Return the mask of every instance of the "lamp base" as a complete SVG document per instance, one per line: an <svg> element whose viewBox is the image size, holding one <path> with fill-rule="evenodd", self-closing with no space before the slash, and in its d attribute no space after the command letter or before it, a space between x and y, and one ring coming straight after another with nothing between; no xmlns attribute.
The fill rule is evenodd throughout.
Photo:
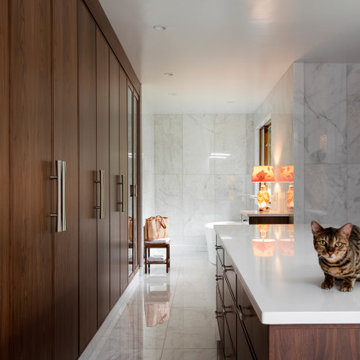
<svg viewBox="0 0 360 360"><path fill-rule="evenodd" d="M260 190L257 195L257 199L259 207L259 211L265 211L267 208L270 201L270 197L269 193L266 189L264 184L261 184L261 186Z"/></svg>
<svg viewBox="0 0 360 360"><path fill-rule="evenodd" d="M290 184L287 193L287 202L288 210L293 210L294 208L294 188L293 184Z"/></svg>

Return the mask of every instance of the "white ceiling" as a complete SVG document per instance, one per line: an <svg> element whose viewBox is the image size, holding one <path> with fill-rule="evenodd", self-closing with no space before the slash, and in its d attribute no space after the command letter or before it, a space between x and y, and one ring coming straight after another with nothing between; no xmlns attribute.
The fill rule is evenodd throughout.
<svg viewBox="0 0 360 360"><path fill-rule="evenodd" d="M143 108L145 112L162 113L246 113L254 111L262 102L281 76L294 61L335 62L360 62L360 0L99 0L102 5L130 60L143 86ZM152 28L158 24L166 26L166 31L158 32ZM164 76L165 71L175 73L172 77Z"/></svg>

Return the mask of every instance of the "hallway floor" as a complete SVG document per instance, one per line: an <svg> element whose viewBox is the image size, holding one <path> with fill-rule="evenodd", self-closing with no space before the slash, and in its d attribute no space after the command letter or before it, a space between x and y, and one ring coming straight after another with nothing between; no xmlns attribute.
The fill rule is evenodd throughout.
<svg viewBox="0 0 360 360"><path fill-rule="evenodd" d="M192 255L173 257L169 274L166 274L164 265L151 265L151 274L140 274L136 284L127 295L127 301L121 309L111 313L101 329L101 336L97 336L91 344L91 352L88 348L80 360L116 360L123 359L176 360L180 359L199 360L203 359L210 360L217 358L217 347L218 331L214 314L215 306L215 267L209 263L206 252L199 252Z"/></svg>

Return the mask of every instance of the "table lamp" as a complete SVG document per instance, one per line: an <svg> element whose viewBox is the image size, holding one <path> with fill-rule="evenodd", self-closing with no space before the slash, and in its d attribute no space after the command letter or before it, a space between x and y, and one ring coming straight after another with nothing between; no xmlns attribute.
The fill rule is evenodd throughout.
<svg viewBox="0 0 360 360"><path fill-rule="evenodd" d="M287 193L287 205L289 210L295 209L294 208L294 188L293 184L294 180L294 166L290 165L286 166L282 166L278 181L281 182L289 182L290 184Z"/></svg>
<svg viewBox="0 0 360 360"><path fill-rule="evenodd" d="M270 201L270 196L265 185L266 182L274 182L275 180L273 167L268 165L264 165L260 166L254 166L253 171L252 178L251 182L259 182L261 183L260 190L257 195L257 199L259 207L259 210L262 211L266 209Z"/></svg>

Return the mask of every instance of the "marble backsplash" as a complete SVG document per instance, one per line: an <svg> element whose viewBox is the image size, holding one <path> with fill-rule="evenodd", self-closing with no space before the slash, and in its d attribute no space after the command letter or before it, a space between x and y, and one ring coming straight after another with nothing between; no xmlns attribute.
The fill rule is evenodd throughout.
<svg viewBox="0 0 360 360"><path fill-rule="evenodd" d="M155 213L169 217L170 225L170 234L175 251L205 250L204 223L223 220L240 220L240 211L252 205L248 195L251 191L250 173L252 165L253 151L253 142L252 117L245 115L154 115L155 163ZM210 159L210 153L222 153L231 154L225 159Z"/></svg>
<svg viewBox="0 0 360 360"><path fill-rule="evenodd" d="M303 181L295 179L296 191L303 191L303 207L297 206L296 213L307 223L314 219L324 223L340 225L348 221L360 224L360 102L360 64L335 64L331 63L317 64L308 63L302 64L294 64L299 80L295 84L294 130L295 138L295 167L299 170L303 168ZM301 205L301 194L295 194L295 201ZM303 147L301 143L301 132L303 132Z"/></svg>

